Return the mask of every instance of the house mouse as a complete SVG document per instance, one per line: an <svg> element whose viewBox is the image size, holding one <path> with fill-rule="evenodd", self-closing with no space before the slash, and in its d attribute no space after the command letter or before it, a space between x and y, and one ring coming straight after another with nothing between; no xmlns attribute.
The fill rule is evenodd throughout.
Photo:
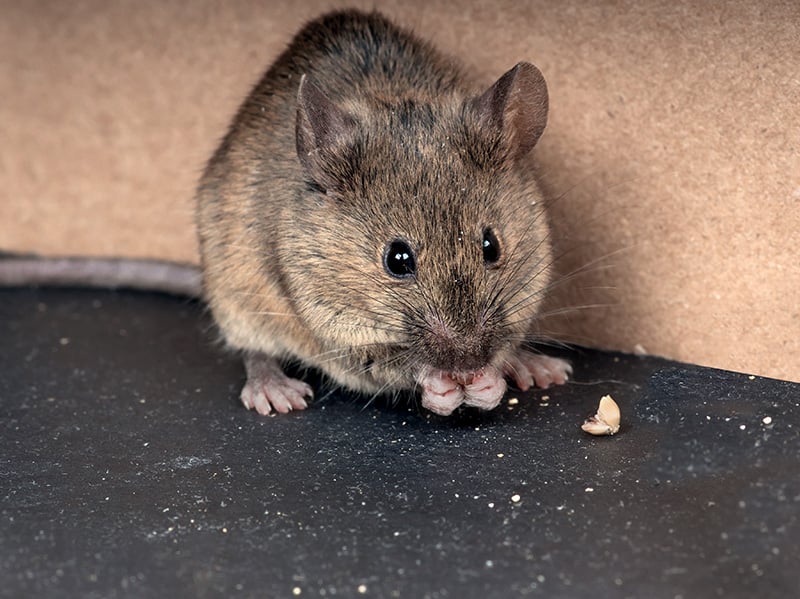
<svg viewBox="0 0 800 599"><path fill-rule="evenodd" d="M496 407L505 393L507 376L522 390L564 383L573 370L567 361L533 352L524 345L535 338L541 301L551 282L552 253L543 199L528 156L545 128L549 100L545 81L537 67L522 61L488 87L474 82L457 63L379 14L348 10L327 14L305 25L248 96L202 176L197 195L197 221L201 253L201 268L142 261L96 259L13 259L0 261L0 283L81 284L136 287L193 295L202 293L227 345L243 354L248 379L240 395L244 406L261 414L305 409L312 387L285 374L280 363L291 359L320 370L344 388L374 394L419 390L423 407L445 416L463 404L488 410Z"/></svg>
<svg viewBox="0 0 800 599"><path fill-rule="evenodd" d="M445 416L462 404L491 410L504 396L507 375L522 389L565 383L572 368L566 361L532 352L523 345L535 335L540 302L550 283L552 255L544 203L527 158L547 124L548 98L545 80L537 67L522 61L488 87L476 85L455 62L381 15L350 10L329 13L303 27L245 100L204 174L198 191L197 216L205 297L228 346L243 352L248 379L240 396L245 406L262 414L306 408L311 386L285 375L280 362L292 359L321 370L337 383L352 390L373 394L419 389L423 407Z"/></svg>

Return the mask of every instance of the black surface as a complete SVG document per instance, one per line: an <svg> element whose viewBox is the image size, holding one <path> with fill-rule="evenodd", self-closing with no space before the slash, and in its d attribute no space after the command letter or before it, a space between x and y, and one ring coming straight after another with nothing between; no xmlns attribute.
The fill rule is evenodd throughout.
<svg viewBox="0 0 800 599"><path fill-rule="evenodd" d="M800 385L645 358L589 351L572 353L577 380L565 387L516 395L521 403L484 414L469 409L447 419L433 416L412 405L391 406L333 394L306 411L268 419L240 407L237 398L244 376L241 364L215 347L208 320L198 305L154 294L54 291L0 291L0 597L293 597L397 597L796 597L800 588ZM615 437L593 438L578 428L607 392L622 406L623 428Z"/></svg>

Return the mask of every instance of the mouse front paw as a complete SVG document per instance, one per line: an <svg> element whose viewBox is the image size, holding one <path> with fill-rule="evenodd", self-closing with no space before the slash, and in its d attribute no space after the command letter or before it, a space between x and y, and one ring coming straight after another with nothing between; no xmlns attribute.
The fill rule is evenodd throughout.
<svg viewBox="0 0 800 599"><path fill-rule="evenodd" d="M423 407L441 416L449 415L464 402L464 388L448 374L440 370L431 370L419 380L422 389L421 400Z"/></svg>
<svg viewBox="0 0 800 599"><path fill-rule="evenodd" d="M471 380L464 386L464 403L484 410L492 410L498 405L505 393L507 387L502 373L493 367L487 367L471 375Z"/></svg>
<svg viewBox="0 0 800 599"><path fill-rule="evenodd" d="M502 374L495 367L488 367L472 372L456 373L433 369L427 372L421 377L419 382L422 388L422 406L439 415L447 416L462 404L479 408L485 410L491 410L498 405L506 390L506 384Z"/></svg>
<svg viewBox="0 0 800 599"><path fill-rule="evenodd" d="M572 366L565 360L536 353L524 349L520 349L505 360L503 367L503 373L514 381L519 390L525 391L534 385L540 388L547 388L552 385L558 385L566 383L573 371Z"/></svg>
<svg viewBox="0 0 800 599"><path fill-rule="evenodd" d="M313 398L313 389L304 382L287 376L276 359L265 354L246 354L244 361L247 374L247 381L241 393L240 397L243 404L247 409L255 409L259 414L268 415L274 411L280 413L287 413L293 410L304 410L307 406L306 397Z"/></svg>

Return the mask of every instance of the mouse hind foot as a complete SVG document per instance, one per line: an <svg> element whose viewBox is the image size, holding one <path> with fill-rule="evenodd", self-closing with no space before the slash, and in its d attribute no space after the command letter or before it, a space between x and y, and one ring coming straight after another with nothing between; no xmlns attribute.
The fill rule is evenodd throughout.
<svg viewBox="0 0 800 599"><path fill-rule="evenodd" d="M240 396L242 402L246 408L256 410L259 414L268 415L274 411L280 413L287 413L293 410L304 410L307 406L306 397L313 398L313 390L309 385L302 381L290 377L285 374L277 359L262 353L247 353L244 358L247 380Z"/></svg>
<svg viewBox="0 0 800 599"><path fill-rule="evenodd" d="M558 385L566 383L573 371L572 367L569 362L560 358L555 358L523 349L519 349L506 359L503 365L503 373L514 381L519 390L526 391L531 387L547 388L552 385Z"/></svg>

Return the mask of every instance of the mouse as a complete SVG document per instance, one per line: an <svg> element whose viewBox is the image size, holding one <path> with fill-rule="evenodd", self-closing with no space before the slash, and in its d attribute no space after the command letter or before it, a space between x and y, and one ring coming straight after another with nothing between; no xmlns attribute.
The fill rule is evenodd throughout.
<svg viewBox="0 0 800 599"><path fill-rule="evenodd" d="M538 67L521 61L490 84L476 80L458 61L376 11L341 10L327 13L303 26L246 97L203 173L195 196L200 266L131 259L8 257L0 261L0 284L83 285L138 288L203 298L227 347L243 356L247 379L239 397L244 406L265 416L305 409L315 392L309 384L286 373L282 365L292 361L319 370L338 386L366 395L416 393L425 409L445 417L464 405L488 411L498 406L510 381L521 391L566 383L573 372L569 361L532 350L539 332L541 303L553 280L553 251L545 199L535 176L531 153L545 129L548 113L548 87Z"/></svg>
<svg viewBox="0 0 800 599"><path fill-rule="evenodd" d="M320 370L339 386L369 395L419 390L422 407L445 416L463 405L489 410L500 404L510 378L520 390L566 383L573 370L567 361L532 351L527 344L536 337L540 304L552 281L553 253L544 199L531 164L531 151L546 128L549 92L541 71L530 62L519 62L490 85L481 85L455 60L380 13L348 10L331 12L305 24L251 91L200 179L196 206L204 295L226 344L243 354L248 379L241 393L242 404L263 414L305 409L314 392L307 383L285 374L281 364L290 359Z"/></svg>

